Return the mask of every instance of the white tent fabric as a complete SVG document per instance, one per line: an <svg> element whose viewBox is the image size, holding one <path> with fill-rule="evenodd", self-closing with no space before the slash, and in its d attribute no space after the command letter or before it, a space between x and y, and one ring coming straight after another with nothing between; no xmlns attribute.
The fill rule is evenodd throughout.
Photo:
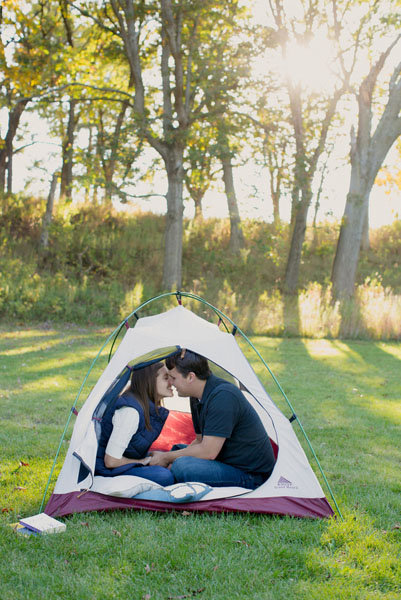
<svg viewBox="0 0 401 600"><path fill-rule="evenodd" d="M57 496L92 488L93 478L91 474L83 481L77 482L81 460L93 474L97 447L96 435L92 416L101 398L115 379L128 364L138 360L144 355L159 348L175 346L189 349L204 356L231 374L245 389L245 395L258 413L270 437L279 447L277 460L272 474L268 480L256 490L251 491L240 488L224 488L214 489L197 504L218 498L226 498L240 494L242 499L248 499L250 507L253 500L269 498L320 499L328 506L327 515L333 514L327 500L289 421L275 405L263 387L232 334L222 331L218 327L180 305L163 313L139 319L133 328L128 329L116 352L89 395L77 417L68 452L53 493Z"/></svg>

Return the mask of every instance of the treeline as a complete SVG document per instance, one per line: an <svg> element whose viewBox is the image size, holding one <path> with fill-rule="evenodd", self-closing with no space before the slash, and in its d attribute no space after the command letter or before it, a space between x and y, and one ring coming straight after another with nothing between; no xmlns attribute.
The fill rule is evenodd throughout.
<svg viewBox="0 0 401 600"><path fill-rule="evenodd" d="M401 283L399 275L401 260L401 221L371 232L371 247L360 259L355 299L334 302L330 280L330 273L339 227L328 224L308 228L305 239L300 293L296 296L283 295L285 260L291 238L290 227L247 220L243 222L244 246L238 256L229 252L230 236L230 220L208 219L203 221L185 220L183 234L183 290L197 293L222 310L248 333L280 335L401 339ZM85 206L57 210L51 227L49 245L45 253L40 248L44 202L26 198L14 201L10 218L0 217L0 319L17 324L35 321L55 323L60 322L114 326L145 300L164 291L162 283L163 244L166 217L140 213L125 215L101 207Z"/></svg>
<svg viewBox="0 0 401 600"><path fill-rule="evenodd" d="M0 141L0 187L3 217L11 218L15 155L33 141L22 127L24 115L30 113L43 119L58 147L48 165L37 165L49 182L49 193L42 226L41 248L49 248L49 230L57 197L65 207L80 193L88 206L110 206L113 200L134 201L138 186L162 171L167 183L167 215L163 222L163 244L157 255L163 290L179 287L185 282L183 200L190 199L199 218L206 191L221 181L230 211L228 247L236 264L247 251L244 226L240 219L235 186L235 167L245 161L265 167L270 175L266 182L273 205L275 227L280 227L280 203L285 196L291 198L292 208L286 251L282 290L293 295L304 280L306 222L311 207L318 209L331 154L351 123L349 167L351 176L344 214L337 237L329 275L335 298L350 297L354 292L361 246L367 247L369 196L377 174L390 148L401 134L401 66L391 62L399 36L399 1L389 0L384 3L371 0L318 0L312 3L301 0L276 0L266 3L266 23L262 26L252 13L253 5L233 0L163 0L159 2L103 0L32 0L4 0L0 13L0 105L6 118ZM323 87L311 86L301 62L296 63L303 76L295 75L288 61L306 50L328 55L324 71L332 74Z"/></svg>

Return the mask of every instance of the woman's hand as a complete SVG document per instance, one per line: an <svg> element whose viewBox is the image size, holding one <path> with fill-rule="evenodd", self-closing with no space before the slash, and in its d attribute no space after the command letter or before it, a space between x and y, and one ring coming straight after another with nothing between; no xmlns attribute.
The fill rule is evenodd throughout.
<svg viewBox="0 0 401 600"><path fill-rule="evenodd" d="M158 466L167 467L169 466L171 461L169 452L155 451L153 451L149 454L151 454L149 465L152 466Z"/></svg>

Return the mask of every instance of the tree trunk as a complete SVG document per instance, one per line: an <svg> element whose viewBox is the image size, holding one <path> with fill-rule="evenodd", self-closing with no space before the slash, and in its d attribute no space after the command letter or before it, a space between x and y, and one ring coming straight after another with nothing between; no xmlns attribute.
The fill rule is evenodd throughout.
<svg viewBox="0 0 401 600"><path fill-rule="evenodd" d="M272 200L273 208L273 222L276 228L281 224L280 214L280 198L282 182L282 174L283 168L282 164L278 164L278 159L271 150L267 150L267 155L269 175L270 195Z"/></svg>
<svg viewBox="0 0 401 600"><path fill-rule="evenodd" d="M40 240L40 248L44 250L48 248L49 238L49 228L52 220L53 214L54 201L57 183L58 174L55 172L52 177L50 187L49 194L47 199L46 210L43 218L42 225L42 230Z"/></svg>
<svg viewBox="0 0 401 600"><path fill-rule="evenodd" d="M364 221L363 228L361 243L361 250L365 252L369 250L370 248L370 244L369 223L369 207L368 205L366 212Z"/></svg>
<svg viewBox="0 0 401 600"><path fill-rule="evenodd" d="M62 144L62 165L60 187L60 198L71 201L72 197L73 167L74 132L76 125L75 110L76 100L72 99L69 102L69 110L66 134Z"/></svg>
<svg viewBox="0 0 401 600"><path fill-rule="evenodd" d="M124 101L119 112L116 122L111 143L111 152L109 160L106 160L103 155L103 166L105 179L105 196L106 204L110 204L112 199L114 189L113 180L116 168L117 156L120 140L123 123L124 123L125 115L129 105L128 101ZM105 149L103 146L103 154ZM103 144L104 142L104 136L103 138Z"/></svg>
<svg viewBox="0 0 401 600"><path fill-rule="evenodd" d="M10 156L12 156L13 150L13 141L17 131L22 113L29 101L29 99L23 99L25 100L18 101L13 109L9 112L8 129L2 145L0 145L0 193L4 193L6 181L6 171L9 165L12 175L12 162L7 162ZM7 186L11 189L11 177L8 177Z"/></svg>
<svg viewBox="0 0 401 600"><path fill-rule="evenodd" d="M203 215L202 200L204 195L202 191L197 193L193 193L192 197L194 202L195 211L194 218L195 221L202 221L203 217Z"/></svg>
<svg viewBox="0 0 401 600"><path fill-rule="evenodd" d="M203 164L192 161L191 164L191 169L186 171L184 174L184 181L187 191L194 204L194 221L202 221L203 217L203 199L210 183L210 163L205 167L206 160Z"/></svg>
<svg viewBox="0 0 401 600"><path fill-rule="evenodd" d="M368 208L368 203L369 195L361 195L349 193L347 199L335 257L332 272L333 292L335 298L344 297L351 297L354 293L354 287L363 231L364 215Z"/></svg>
<svg viewBox="0 0 401 600"><path fill-rule="evenodd" d="M234 253L238 253L244 246L244 240L236 195L234 185L233 172L231 160L227 155L221 158L223 170L223 178L227 200L230 222L230 240L229 244L230 250Z"/></svg>
<svg viewBox="0 0 401 600"><path fill-rule="evenodd" d="M13 176L13 152L12 145L9 149L8 157L7 162L7 196L11 196L12 192Z"/></svg>
<svg viewBox="0 0 401 600"><path fill-rule="evenodd" d="M291 240L290 251L288 256L285 275L284 287L285 293L294 294L297 290L302 251L306 228L307 216L311 200L311 192L307 191L305 194L305 198L298 204L294 218L295 221Z"/></svg>
<svg viewBox="0 0 401 600"><path fill-rule="evenodd" d="M280 198L279 194L271 192L271 196L273 205L273 222L276 228L277 227L281 224L280 212L279 207L280 202Z"/></svg>
<svg viewBox="0 0 401 600"><path fill-rule="evenodd" d="M298 206L301 204L300 191L298 186L295 181L292 186L291 195L291 202L290 225L290 229L294 229L298 210Z"/></svg>
<svg viewBox="0 0 401 600"><path fill-rule="evenodd" d="M359 258L364 227L368 218L369 196L378 172L388 152L395 141L401 134L401 119L400 115L401 107L401 62L397 65L390 80L388 100L382 115L377 125L375 132L371 135L373 92L379 74L390 51L401 36L399 36L380 57L360 86L358 97L358 130L356 136L353 128L351 132L351 174L350 189L348 194L332 271L333 296L337 299L351 297L354 293L357 267Z"/></svg>
<svg viewBox="0 0 401 600"><path fill-rule="evenodd" d="M183 150L171 150L165 162L168 180L166 225L165 234L165 247L163 271L163 287L168 290L179 290L182 282L182 245L183 223L183 198L182 200L184 175L183 164Z"/></svg>
<svg viewBox="0 0 401 600"><path fill-rule="evenodd" d="M85 202L89 202L90 198L91 181L92 179L94 169L93 168L93 161L92 157L93 149L93 132L92 127L93 126L89 125L88 130L88 142L87 151L86 170L85 185L84 183L85 191Z"/></svg>

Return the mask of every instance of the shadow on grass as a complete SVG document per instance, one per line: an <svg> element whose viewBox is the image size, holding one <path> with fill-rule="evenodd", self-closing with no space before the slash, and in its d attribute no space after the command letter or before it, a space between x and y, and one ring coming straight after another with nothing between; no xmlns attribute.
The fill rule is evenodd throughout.
<svg viewBox="0 0 401 600"><path fill-rule="evenodd" d="M370 364L374 370L379 371L385 367L388 372L393 373L399 380L399 374L401 371L401 351L399 358L390 353L382 349L382 342L360 343L356 342L352 342L352 347L353 351L358 353L366 364ZM395 345L397 342L386 342L387 346ZM401 343L397 345L401 350Z"/></svg>
<svg viewBox="0 0 401 600"><path fill-rule="evenodd" d="M390 411L384 410L378 389L380 385L391 397L396 395L396 380L394 376L391 390L385 388L385 381L399 364L397 359L387 361L385 372L375 364L375 347L371 350L372 343L319 340L284 339L279 342L280 361L284 364L283 374L278 379L301 422L317 455L341 509L340 496L346 505L365 505L376 518L380 514L384 497L394 513L397 500L396 495L400 490L394 484L401 458L399 446L396 441L399 419ZM309 458L312 465L321 480L316 464L300 430L294 422L294 429ZM324 351L319 357L318 346L324 345ZM378 409L372 408L372 401L378 405ZM279 407L288 415L280 402ZM379 349L379 356L385 354ZM355 347L361 350L355 353ZM312 352L313 345L317 349Z"/></svg>

